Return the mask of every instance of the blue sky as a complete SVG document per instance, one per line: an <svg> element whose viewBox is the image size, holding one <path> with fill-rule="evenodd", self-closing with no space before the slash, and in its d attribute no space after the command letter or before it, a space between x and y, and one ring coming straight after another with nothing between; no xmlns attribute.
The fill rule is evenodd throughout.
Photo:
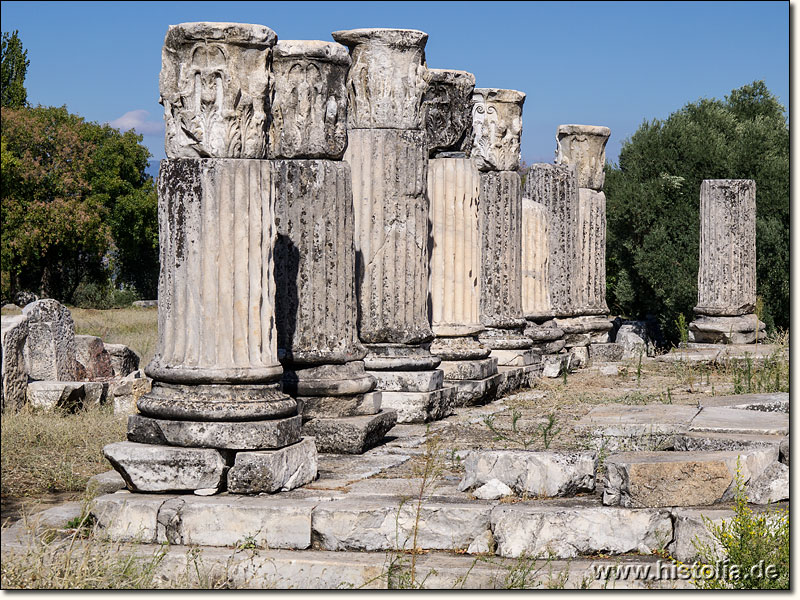
<svg viewBox="0 0 800 600"><path fill-rule="evenodd" d="M616 162L622 142L646 119L664 118L688 102L704 97L721 98L733 89L762 78L788 109L789 94L789 2L477 2L22 2L2 1L2 31L18 29L30 62L26 83L29 103L62 106L92 121L109 122L123 128L135 126L156 159L164 158L162 112L157 96L161 48L168 25L191 21L230 21L263 24L275 30L280 39L330 39L331 31L361 27L391 27L420 29L430 34L426 50L428 67L466 70L475 74L478 86L518 89L527 94L523 117L522 158L529 162L553 162L555 128L562 123L605 125L613 130L606 156Z"/></svg>

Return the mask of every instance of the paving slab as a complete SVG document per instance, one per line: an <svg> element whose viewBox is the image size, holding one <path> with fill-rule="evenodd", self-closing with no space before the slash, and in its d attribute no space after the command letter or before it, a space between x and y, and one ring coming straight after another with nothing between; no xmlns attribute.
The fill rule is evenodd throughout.
<svg viewBox="0 0 800 600"><path fill-rule="evenodd" d="M731 408L745 410L755 410L767 412L781 412L788 413L790 400L788 392L778 392L774 393L745 394L725 396L716 396L708 398L700 398L700 406L704 408L717 407Z"/></svg>
<svg viewBox="0 0 800 600"><path fill-rule="evenodd" d="M679 451L719 451L748 449L754 447L779 446L783 437L778 435L741 434L709 432L687 432L676 435L674 439L674 450Z"/></svg>
<svg viewBox="0 0 800 600"><path fill-rule="evenodd" d="M702 408L692 420L688 430L698 432L741 433L746 434L777 435L787 435L789 431L789 421L788 414L756 411L719 407Z"/></svg>

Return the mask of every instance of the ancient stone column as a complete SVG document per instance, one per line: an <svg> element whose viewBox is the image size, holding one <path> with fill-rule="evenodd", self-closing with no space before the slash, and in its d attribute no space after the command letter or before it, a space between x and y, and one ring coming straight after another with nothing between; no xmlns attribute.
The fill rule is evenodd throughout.
<svg viewBox="0 0 800 600"><path fill-rule="evenodd" d="M556 163L562 165L573 165L576 170L578 193L577 226L577 240L580 266L576 284L573 288L574 313L569 318L556 321L557 326L566 332L566 346L571 349L576 366L580 366L588 360L590 343L608 343L611 324L607 319L608 309L605 299L605 241L606 237L605 196L602 190L604 182L605 148L611 131L608 127L569 124L559 126L557 130L557 142Z"/></svg>
<svg viewBox="0 0 800 600"><path fill-rule="evenodd" d="M349 96L347 161L351 165L355 211L355 235L359 338L367 346L366 368L377 380L377 390L381 391L384 405L397 410L399 422L437 419L448 412L453 391L442 392L443 373L436 368L441 360L430 353L429 344L433 337L428 317L428 231L429 203L427 193L428 154L421 105L427 87L424 49L428 35L420 31L393 29L357 29L332 33L335 40L349 47L352 64L347 80Z"/></svg>
<svg viewBox="0 0 800 600"><path fill-rule="evenodd" d="M529 319L553 318L553 312L550 295L549 274L549 230L550 226L546 206L523 197L522 202L522 307L524 316Z"/></svg>
<svg viewBox="0 0 800 600"><path fill-rule="evenodd" d="M265 26L224 23L189 23L170 27L162 53L161 94L167 123L166 160L162 161L158 181L160 257L159 300L159 339L155 356L145 371L154 380L152 390L137 401L139 413L128 418L128 442L107 445L103 452L133 491L191 491L207 494L225 490L236 493L272 492L305 484L316 476L316 450L311 439L302 440L297 403L279 389L283 370L278 359L274 297L275 179L271 162L263 159L267 149L268 71L275 34Z"/></svg>
<svg viewBox="0 0 800 600"><path fill-rule="evenodd" d="M456 405L474 404L491 400L496 390L496 359L489 357L490 350L478 341L477 334L484 330L479 314L480 290L480 248L479 199L480 175L473 161L466 157L465 151L471 143L471 99L475 81L471 73L453 70L430 69L428 73L429 87L425 94L423 106L430 159L428 173L428 193L430 200L430 283L431 325L436 338L430 350L442 359L440 366L446 382L456 388Z"/></svg>
<svg viewBox="0 0 800 600"><path fill-rule="evenodd" d="M274 49L272 113L269 142L278 239L275 246L276 308L278 353L284 368L283 389L298 400L304 421L304 432L313 436L320 452L360 453L379 442L396 421L396 413L381 410L381 392L372 392L376 380L365 372L363 360L366 352L358 338L355 282L354 216L350 164L341 160L347 143L347 94L345 86L350 60L347 48L334 42L280 40Z"/></svg>
<svg viewBox="0 0 800 600"><path fill-rule="evenodd" d="M698 303L694 310L697 317L689 326L689 340L695 342L718 343L752 343L764 337L766 327L753 312L756 301L756 188L754 180L703 180L700 190L700 252L698 278Z"/></svg>
<svg viewBox="0 0 800 600"><path fill-rule="evenodd" d="M479 340L492 350L491 356L497 358L499 366L524 366L532 364L531 341L522 333L526 323L522 309L521 283L522 235L522 213L521 180L518 172L520 157L520 141L522 129L522 108L526 94L513 90L486 88L475 88L473 95L473 138L471 156L480 172L479 213L481 236L480 300L480 321L487 329L479 335Z"/></svg>

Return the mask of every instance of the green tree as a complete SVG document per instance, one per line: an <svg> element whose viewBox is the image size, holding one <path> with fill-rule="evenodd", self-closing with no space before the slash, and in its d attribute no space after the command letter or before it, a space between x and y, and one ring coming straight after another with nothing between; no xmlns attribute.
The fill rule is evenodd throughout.
<svg viewBox="0 0 800 600"><path fill-rule="evenodd" d="M152 180L144 171L150 154L140 143L142 138L131 131L124 134L110 127L91 123L61 107L3 109L2 128L2 231L0 235L2 254L2 295L9 299L17 290L26 289L70 303L80 285L90 283L108 287L111 275L116 273L118 282L133 285L143 294L153 295L158 272L156 198Z"/></svg>
<svg viewBox="0 0 800 600"><path fill-rule="evenodd" d="M756 236L757 252L757 291L765 303L764 319L769 327L789 327L789 132L784 109L761 80L732 91L724 100L704 99L688 104L664 120L646 121L623 145L617 166L606 166L608 300L613 311L633 317L651 314L657 316L668 337L674 340L678 334L673 325L680 313L690 317L697 298L697 275L699 256L699 191L702 180L718 178L755 179L757 192Z"/></svg>
<svg viewBox="0 0 800 600"><path fill-rule="evenodd" d="M27 94L24 83L29 62L27 58L27 50L23 50L22 43L18 36L18 29L9 35L6 31L2 33L2 41L0 45L0 93L2 107L18 108L27 105Z"/></svg>

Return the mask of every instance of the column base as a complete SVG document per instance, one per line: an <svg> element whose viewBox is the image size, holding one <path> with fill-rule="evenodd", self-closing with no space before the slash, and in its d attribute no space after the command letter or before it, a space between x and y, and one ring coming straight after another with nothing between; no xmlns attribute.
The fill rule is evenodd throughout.
<svg viewBox="0 0 800 600"><path fill-rule="evenodd" d="M456 361L479 360L487 358L489 356L491 349L485 346L478 341L476 337L468 336L470 337L438 337L431 343L430 352L438 357L443 361Z"/></svg>
<svg viewBox="0 0 800 600"><path fill-rule="evenodd" d="M524 321L523 326L512 328L496 328L492 327L488 328L478 336L478 340L487 347L493 350L505 350L526 349L531 347L532 343L530 339L521 332L524 330Z"/></svg>
<svg viewBox="0 0 800 600"><path fill-rule="evenodd" d="M395 391L382 393L382 399L383 407L397 411L397 423L420 423L443 418L451 414L456 394L455 387L446 387L434 391L426 392L407 392Z"/></svg>
<svg viewBox="0 0 800 600"><path fill-rule="evenodd" d="M519 349L517 350L493 350L491 356L497 360L498 370L502 367L519 367L531 365L538 363L539 355L530 349Z"/></svg>
<svg viewBox="0 0 800 600"><path fill-rule="evenodd" d="M498 378L497 396L501 396L509 394L526 387L530 387L531 383L540 376L542 367L540 363L523 366L502 366L498 367Z"/></svg>
<svg viewBox="0 0 800 600"><path fill-rule="evenodd" d="M138 410L145 416L167 419L202 421L238 421L276 419L294 416L297 412L297 406L294 400L280 391L279 384L249 385L223 384L190 385L172 384L155 381L150 392L142 396L137 403Z"/></svg>
<svg viewBox="0 0 800 600"><path fill-rule="evenodd" d="M443 371L439 369L434 370L416 371L369 371L368 373L376 379L376 386L382 393L399 391L426 392L434 391L442 388L444 377Z"/></svg>
<svg viewBox="0 0 800 600"><path fill-rule="evenodd" d="M362 394L375 389L375 381L365 372L363 361L352 361L342 364L326 364L311 366L304 366L285 364L282 382L282 390L293 397L300 396L340 396Z"/></svg>
<svg viewBox="0 0 800 600"><path fill-rule="evenodd" d="M738 316L699 316L688 325L689 330L688 341L695 343L730 344L751 344L766 337L766 325L754 314Z"/></svg>
<svg viewBox="0 0 800 600"><path fill-rule="evenodd" d="M318 452L323 453L352 454L362 454L368 450L380 444L386 434L397 422L397 413L393 410L385 410L373 415L369 415L337 418L313 418L302 427L304 435L313 436Z"/></svg>
<svg viewBox="0 0 800 600"><path fill-rule="evenodd" d="M382 398L381 392L368 392L370 393L348 396L298 396L296 400L298 404L298 411L304 422L316 418L345 418L378 414L381 410Z"/></svg>
<svg viewBox="0 0 800 600"><path fill-rule="evenodd" d="M430 352L430 344L416 345L394 344L365 344L367 355L364 359L365 368L368 372L375 371L422 371L436 369L442 360Z"/></svg>
<svg viewBox="0 0 800 600"><path fill-rule="evenodd" d="M499 383L502 376L495 372L493 375L482 379L473 379L447 380L447 384L455 388L456 392L454 403L454 407L474 406L488 403L496 398Z"/></svg>
<svg viewBox="0 0 800 600"><path fill-rule="evenodd" d="M567 348L586 346L595 343L607 343L611 341L610 337L613 326L605 314L601 315L585 314L577 316L553 319L552 325L564 331L563 339Z"/></svg>

